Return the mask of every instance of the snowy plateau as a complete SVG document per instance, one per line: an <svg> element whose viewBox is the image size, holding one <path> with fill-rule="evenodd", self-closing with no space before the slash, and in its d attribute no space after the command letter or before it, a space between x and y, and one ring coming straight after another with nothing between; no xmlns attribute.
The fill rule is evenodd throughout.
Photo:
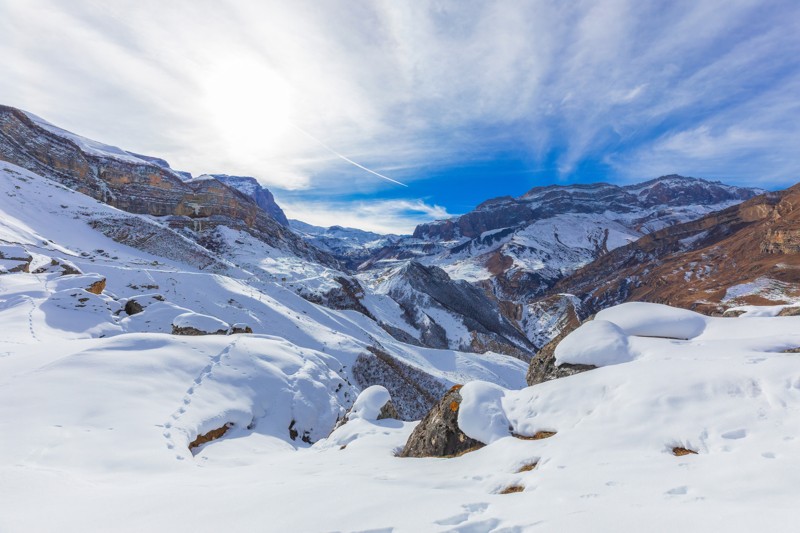
<svg viewBox="0 0 800 533"><path fill-rule="evenodd" d="M336 264L315 263L291 235L285 247L269 244L240 229L219 225L206 248L164 217L122 211L11 162L0 162L0 532L439 531L796 531L800 510L800 322L793 305L741 306L728 316L710 316L655 303L631 302L605 308L566 336L554 350L554 366L582 365L587 371L526 387L527 360L502 353L427 347L394 294L418 299L409 284L393 279L378 280L358 298L360 309L327 307L321 297L343 284ZM461 400L443 406L456 419L456 436L480 444L450 457L400 457L410 437L419 430L438 431L431 407L456 390ZM333 251L344 236L358 253L397 243L395 237L295 225ZM147 166L154 161L69 134L35 119L88 156ZM466 340L471 334L453 313L431 308L424 318ZM619 231L606 231L606 249L636 238L621 225ZM528 225L513 238L534 238ZM511 326L492 315L501 333ZM432 273L447 288L446 274Z"/></svg>

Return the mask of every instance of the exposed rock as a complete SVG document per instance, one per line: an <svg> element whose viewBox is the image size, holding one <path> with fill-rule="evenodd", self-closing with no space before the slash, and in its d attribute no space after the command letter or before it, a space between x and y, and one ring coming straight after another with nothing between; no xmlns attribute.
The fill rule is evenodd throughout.
<svg viewBox="0 0 800 533"><path fill-rule="evenodd" d="M230 428L234 426L234 422L229 422L219 428L210 431L202 435L198 435L188 446L189 450L191 451L207 443L220 438L225 435Z"/></svg>
<svg viewBox="0 0 800 533"><path fill-rule="evenodd" d="M105 290L106 284L106 279L104 278L94 282L88 286L85 290L88 292L95 294L101 294Z"/></svg>
<svg viewBox="0 0 800 533"><path fill-rule="evenodd" d="M581 325L580 319L574 311L567 316L564 325L559 334L535 354L530 363L526 376L526 382L530 386L547 381L575 374L596 368L592 365L570 364L563 363L556 367L555 349L564 338Z"/></svg>
<svg viewBox="0 0 800 533"><path fill-rule="evenodd" d="M212 176L218 180L252 198L256 204L276 221L285 227L290 225L283 211L275 201L274 197L270 191L259 184L257 180L253 177L233 176L222 174L213 174Z"/></svg>
<svg viewBox="0 0 800 533"><path fill-rule="evenodd" d="M743 203L689 222L651 233L630 244L614 250L559 282L552 291L570 292L580 297L587 313L627 301L649 301L716 314L727 306L784 304L800 295L800 254L795 252L797 240L794 230L800 222L800 184L783 191L766 193ZM728 288L739 286L747 289L729 297Z"/></svg>
<svg viewBox="0 0 800 533"><path fill-rule="evenodd" d="M484 444L467 436L458 426L458 412L462 398L459 391L461 386L454 386L443 397L420 422L410 436L400 455L402 457L454 457L481 448Z"/></svg>
<svg viewBox="0 0 800 533"><path fill-rule="evenodd" d="M128 299L124 307L124 311L130 316L137 314L143 311L154 302L164 302L165 298L159 294L150 294L146 295L143 295Z"/></svg>
<svg viewBox="0 0 800 533"><path fill-rule="evenodd" d="M243 323L236 323L231 326L229 334L252 334L253 332L252 328L248 325Z"/></svg>
<svg viewBox="0 0 800 533"><path fill-rule="evenodd" d="M673 455L678 456L683 456L695 454L695 455L699 453L698 452L693 450L682 447L674 447L672 450Z"/></svg>
<svg viewBox="0 0 800 533"><path fill-rule="evenodd" d="M376 420L389 419L395 419L399 420L400 416L391 399L381 408Z"/></svg>
<svg viewBox="0 0 800 533"><path fill-rule="evenodd" d="M800 306L789 306L784 308L776 315L781 317L788 316L796 316L800 315Z"/></svg>

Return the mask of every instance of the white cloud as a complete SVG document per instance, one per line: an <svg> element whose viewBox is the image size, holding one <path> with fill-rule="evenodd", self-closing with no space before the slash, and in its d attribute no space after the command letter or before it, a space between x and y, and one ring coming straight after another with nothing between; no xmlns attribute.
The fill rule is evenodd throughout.
<svg viewBox="0 0 800 533"><path fill-rule="evenodd" d="M75 132L129 149L166 157L175 167L196 172L223 172L253 175L274 188L378 189L397 187L346 163L289 126L295 124L354 161L404 183L426 178L422 169L490 157L497 149L524 149L535 163L556 155L555 164L566 176L588 158L609 154L622 175L642 166L623 153L629 144L658 143L664 122L672 133L709 124L714 133L755 119L756 106L743 116L740 100L752 99L765 108L771 98L758 85L763 78L782 86L797 78L800 47L794 28L800 21L800 3L777 2L768 6L757 0L681 0L652 3L629 0L568 3L554 0L397 2L392 0L358 1L119 1L0 0L0 54L4 66L0 87L3 103L22 107ZM776 132L785 120L800 122L800 111L759 123L758 131ZM754 154L767 166L770 154Z"/></svg>
<svg viewBox="0 0 800 533"><path fill-rule="evenodd" d="M315 225L326 227L337 225L345 227L352 227L380 233L408 234L413 232L416 225L434 220L449 218L455 216L441 206L428 204L421 200L403 199L346 202L312 201L295 201L279 199L279 203L288 217Z"/></svg>

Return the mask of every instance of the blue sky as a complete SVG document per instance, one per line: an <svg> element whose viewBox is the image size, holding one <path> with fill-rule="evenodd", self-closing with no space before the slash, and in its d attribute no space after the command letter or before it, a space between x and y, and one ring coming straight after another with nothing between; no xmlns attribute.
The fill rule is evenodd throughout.
<svg viewBox="0 0 800 533"><path fill-rule="evenodd" d="M411 231L417 222L463 213L487 198L519 194L536 185L600 181L627 183L675 173L767 188L782 188L800 180L800 1L688 1L438 1L348 0L323 2L117 1L0 0L0 102L29 110L71 131L131 150L163 157L182 170L253 175L273 191L290 216L323 225L340 224L382 231ZM349 163L346 158L408 186L396 185Z"/></svg>

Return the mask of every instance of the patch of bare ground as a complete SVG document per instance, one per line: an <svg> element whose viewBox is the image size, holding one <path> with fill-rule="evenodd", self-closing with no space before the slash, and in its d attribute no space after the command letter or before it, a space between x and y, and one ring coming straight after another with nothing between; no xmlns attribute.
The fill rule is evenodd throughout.
<svg viewBox="0 0 800 533"><path fill-rule="evenodd" d="M234 426L234 423L230 422L219 428L210 431L202 435L198 435L196 439L189 444L189 451L193 450L207 443L220 438L232 427Z"/></svg>
<svg viewBox="0 0 800 533"><path fill-rule="evenodd" d="M672 450L673 455L678 456L683 456L695 454L695 455L699 453L698 452L693 450L682 447L673 447Z"/></svg>
<svg viewBox="0 0 800 533"><path fill-rule="evenodd" d="M510 485L499 492L499 494L509 494L522 492L524 491L524 487L520 485Z"/></svg>
<svg viewBox="0 0 800 533"><path fill-rule="evenodd" d="M513 437L524 440L540 440L544 439L549 438L557 434L557 432L553 431L539 431L531 436L518 434L516 433L512 433Z"/></svg>
<svg viewBox="0 0 800 533"><path fill-rule="evenodd" d="M527 472L533 470L537 467L538 463L537 461L532 461L521 466L517 471L517 473Z"/></svg>

